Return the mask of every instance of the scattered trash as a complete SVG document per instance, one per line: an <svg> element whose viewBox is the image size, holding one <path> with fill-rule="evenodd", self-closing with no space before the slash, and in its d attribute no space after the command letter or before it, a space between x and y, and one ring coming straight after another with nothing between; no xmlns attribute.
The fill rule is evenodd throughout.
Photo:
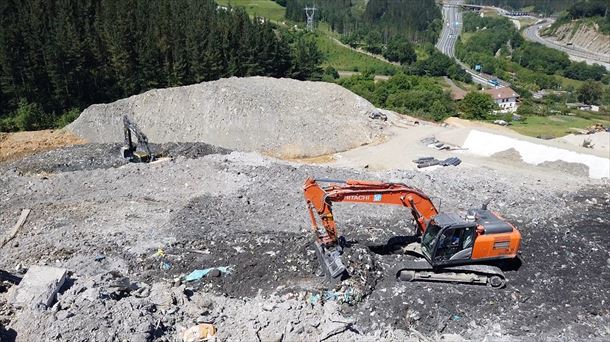
<svg viewBox="0 0 610 342"><path fill-rule="evenodd" d="M357 302L363 297L351 288L340 291L330 290L326 290L320 293L313 293L308 296L307 302L313 305L320 301L325 302L334 301L340 304L344 303L348 304L352 304Z"/></svg>
<svg viewBox="0 0 610 342"><path fill-rule="evenodd" d="M161 263L161 269L166 271L170 269L171 269L172 265L170 261L166 260L163 260Z"/></svg>
<svg viewBox="0 0 610 342"><path fill-rule="evenodd" d="M374 119L378 119L383 121L387 121L387 115L377 110L373 111L372 110L369 114L369 118Z"/></svg>
<svg viewBox="0 0 610 342"><path fill-rule="evenodd" d="M229 266L225 266L221 267L210 268L199 270L195 270L185 277L185 281L188 282L198 280L209 275L214 277L218 277L222 274L232 274L233 268Z"/></svg>
<svg viewBox="0 0 610 342"><path fill-rule="evenodd" d="M457 146L440 142L434 137L428 137L423 139L420 141L428 147L433 148L439 150L464 150L464 148Z"/></svg>
<svg viewBox="0 0 610 342"><path fill-rule="evenodd" d="M457 315L452 315L451 320L453 321L457 321L461 320L461 316Z"/></svg>
<svg viewBox="0 0 610 342"><path fill-rule="evenodd" d="M594 146L594 145L591 140L592 139L583 139L582 146L582 147L587 148L593 148Z"/></svg>
<svg viewBox="0 0 610 342"><path fill-rule="evenodd" d="M156 253L153 254L152 257L164 257L166 256L165 251L161 248L159 248Z"/></svg>
<svg viewBox="0 0 610 342"><path fill-rule="evenodd" d="M510 124L507 121L503 120L494 120L493 123L501 126L507 126Z"/></svg>
<svg viewBox="0 0 610 342"><path fill-rule="evenodd" d="M436 165L447 166L456 166L460 164L461 164L461 159L460 159L456 157L451 157L444 160L439 160L433 157L423 157L412 161L416 163L418 168L423 168L432 166Z"/></svg>
<svg viewBox="0 0 610 342"><path fill-rule="evenodd" d="M217 331L216 327L212 324L206 323L202 323L187 329L181 333L182 341L187 342L197 342L209 340L211 338L216 336Z"/></svg>
<svg viewBox="0 0 610 342"><path fill-rule="evenodd" d="M160 248L151 256L154 258L161 258L160 269L167 271L172 268L172 262L167 258L167 254L165 252L162 248Z"/></svg>
<svg viewBox="0 0 610 342"><path fill-rule="evenodd" d="M308 298L308 300L307 300L309 304L314 305L319 301L321 297L320 294L316 293L312 293Z"/></svg>
<svg viewBox="0 0 610 342"><path fill-rule="evenodd" d="M94 259L96 262L100 262L104 260L107 257L103 256L105 255L99 254L97 255L96 255Z"/></svg>

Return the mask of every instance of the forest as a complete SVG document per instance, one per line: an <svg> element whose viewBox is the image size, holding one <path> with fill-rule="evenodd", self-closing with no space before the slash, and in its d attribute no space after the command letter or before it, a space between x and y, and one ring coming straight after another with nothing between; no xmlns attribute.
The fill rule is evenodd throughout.
<svg viewBox="0 0 610 342"><path fill-rule="evenodd" d="M366 7L360 12L355 10L351 0L325 0L316 4L320 11L316 13L318 19L327 22L333 31L356 40L365 45L380 45L387 44L392 37L399 36L405 38L414 43L435 42L441 29L441 12L434 0L395 0L391 1L383 0L371 0L366 3ZM311 5L311 1L305 0L276 0L280 4L286 4L286 19L303 23L306 19L304 8Z"/></svg>
<svg viewBox="0 0 610 342"><path fill-rule="evenodd" d="M598 26L600 31L606 34L610 34L610 17L609 13L610 9L610 2L607 0L590 0L586 1L580 1L568 8L567 12L554 23L552 28L558 25L577 19L589 18Z"/></svg>
<svg viewBox="0 0 610 342"><path fill-rule="evenodd" d="M183 85L225 77L258 75L304 79L321 77L320 65L322 58L312 35L294 31L280 30L268 22L252 19L243 11L237 8L221 9L211 0L50 0L2 0L0 4L0 131L48 128L64 124L90 104L110 101L140 93L149 89Z"/></svg>

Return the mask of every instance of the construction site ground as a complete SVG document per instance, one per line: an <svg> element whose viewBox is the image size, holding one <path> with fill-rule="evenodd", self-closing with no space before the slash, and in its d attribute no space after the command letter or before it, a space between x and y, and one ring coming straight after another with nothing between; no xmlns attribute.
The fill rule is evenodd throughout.
<svg viewBox="0 0 610 342"><path fill-rule="evenodd" d="M256 152L240 152L201 143L167 143L152 145L164 157L150 164L131 164L118 157L121 143L81 144L59 148L0 163L0 226L4 235L17 221L22 209L32 209L26 222L12 239L0 248L0 268L16 274L32 265L47 265L68 269L69 276L51 309L16 309L10 303L11 285L3 282L0 294L0 340L85 341L175 341L183 330L202 322L215 324L220 341L453 341L610 340L610 254L606 248L610 243L610 187L606 179L596 180L560 167L550 168L526 164L511 154L487 157L431 149L420 140L433 134L452 142L463 138L461 128L422 123L408 117L392 118L385 141L330 155L298 160L278 160ZM405 256L392 253L394 244L407 242L414 232L411 213L403 208L339 203L332 208L340 231L350 243L343 258L352 276L336 287L330 287L319 274L301 186L308 176L327 178L381 180L406 183L427 192L444 212L462 212L491 198L490 208L514 223L523 234L522 251L518 260L501 264L509 281L504 289L462 284L398 282L392 272ZM457 155L464 160L459 166L418 169L409 160L429 155L440 158ZM221 267L220 277L209 276L187 283L183 278L194 270Z"/></svg>

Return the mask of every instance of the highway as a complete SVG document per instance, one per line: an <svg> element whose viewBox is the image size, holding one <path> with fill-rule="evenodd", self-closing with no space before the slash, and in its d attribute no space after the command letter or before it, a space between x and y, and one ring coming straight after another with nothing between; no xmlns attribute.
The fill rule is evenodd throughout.
<svg viewBox="0 0 610 342"><path fill-rule="evenodd" d="M463 26L462 13L459 6L464 4L464 0L447 0L443 5L442 14L443 12L443 29L436 45L437 49L449 57L455 58L455 45ZM470 68L456 58L456 59L463 69L472 76L473 82L488 87L494 86L490 82L490 78L481 75ZM511 86L508 82L498 79L501 86Z"/></svg>
<svg viewBox="0 0 610 342"><path fill-rule="evenodd" d="M598 64L603 65L606 69L610 70L610 56L580 49L573 47L571 48L553 41L541 37L539 32L542 28L546 28L552 24L552 20L547 20L547 22L543 24L536 24L527 28L523 31L523 35L527 40L540 43L548 47L565 52L569 55L572 60L579 61L584 61L589 64Z"/></svg>

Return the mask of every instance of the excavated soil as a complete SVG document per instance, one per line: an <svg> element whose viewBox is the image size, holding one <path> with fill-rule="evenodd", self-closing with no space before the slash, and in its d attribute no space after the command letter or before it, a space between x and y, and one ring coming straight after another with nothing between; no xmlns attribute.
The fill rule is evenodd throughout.
<svg viewBox="0 0 610 342"><path fill-rule="evenodd" d="M313 157L346 150L383 139L387 122L370 119L369 115L376 108L363 98L333 83L302 81L264 77L238 78L234 77L182 87L153 90L108 104L98 104L90 106L67 129L91 142L110 143L123 141L122 116L127 114L148 137L149 141L158 143L175 142L203 142L239 151L254 151L282 158Z"/></svg>
<svg viewBox="0 0 610 342"><path fill-rule="evenodd" d="M9 133L0 133L0 162L5 161L18 159L25 156L62 147L85 143L84 140L73 134L64 130L43 130L41 131Z"/></svg>
<svg viewBox="0 0 610 342"><path fill-rule="evenodd" d="M608 305L610 273L609 235L610 189L607 183L585 179L557 181L482 167L441 168L424 174L416 171L370 172L283 162L253 154L213 150L211 146L173 145L171 159L154 164L115 165L117 146L90 144L40 154L22 163L0 164L0 227L11 228L23 207L33 212L15 238L0 250L0 269L12 270L37 263L69 268L71 281L53 308L42 312L15 311L0 292L3 340L173 340L180 329L202 321L216 324L221 340L298 340L325 339L339 341L406 340L464 338L474 340L605 340L610 338ZM334 215L350 246L343 257L353 276L332 289L318 275L301 187L307 176L401 181L420 188L442 203L442 211L462 211L493 197L491 208L502 213L521 230L524 239L519 262L502 264L509 282L504 289L437 283L398 283L390 272L404 257L387 253L387 242L412 235L411 214L401 208L360 205L335 205ZM230 266L233 272L184 284L179 279L194 269ZM117 293L111 285L126 276L133 289Z"/></svg>

